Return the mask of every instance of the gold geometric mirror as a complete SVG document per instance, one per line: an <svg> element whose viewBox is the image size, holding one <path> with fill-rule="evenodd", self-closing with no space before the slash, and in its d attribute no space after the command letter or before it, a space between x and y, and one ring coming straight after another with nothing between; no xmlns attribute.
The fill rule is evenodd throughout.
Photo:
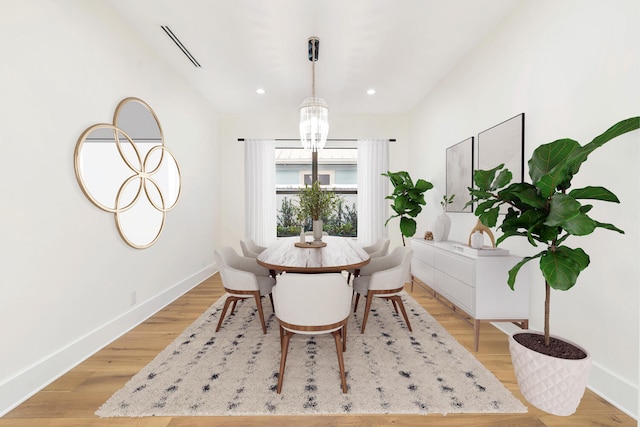
<svg viewBox="0 0 640 427"><path fill-rule="evenodd" d="M116 108L112 124L101 123L90 126L80 136L75 148L74 163L76 177L85 196L100 209L114 214L117 230L125 242L136 249L148 248L156 242L163 229L167 212L174 208L180 195L181 187L180 171L175 157L165 145L161 126L157 117L151 107L139 98L130 97L122 100Z"/></svg>

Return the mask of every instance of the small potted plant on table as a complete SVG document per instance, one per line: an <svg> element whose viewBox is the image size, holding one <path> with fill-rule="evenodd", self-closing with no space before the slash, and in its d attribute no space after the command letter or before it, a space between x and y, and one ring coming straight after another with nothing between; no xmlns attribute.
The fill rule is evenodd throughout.
<svg viewBox="0 0 640 427"><path fill-rule="evenodd" d="M322 238L323 228L323 218L327 218L335 208L338 201L338 197L334 192L330 191L322 190L318 181L315 181L311 186L307 185L299 191L299 210L301 218L306 218L311 217L313 222L313 234L315 242L320 242Z"/></svg>

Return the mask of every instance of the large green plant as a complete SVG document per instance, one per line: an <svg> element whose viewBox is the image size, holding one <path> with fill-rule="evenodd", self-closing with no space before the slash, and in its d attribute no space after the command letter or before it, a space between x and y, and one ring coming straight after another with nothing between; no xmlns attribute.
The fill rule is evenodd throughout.
<svg viewBox="0 0 640 427"><path fill-rule="evenodd" d="M385 198L393 201L391 206L395 214L390 216L385 223L385 227L391 219L400 217L400 227L403 243L405 245L404 237L410 237L415 234L417 225L414 219L422 210L422 206L427 205L423 195L428 190L433 188L433 184L423 179L418 179L414 184L408 172L404 171L394 172L389 172L381 174L388 177L394 187L393 193Z"/></svg>
<svg viewBox="0 0 640 427"><path fill-rule="evenodd" d="M572 236L582 236L590 234L597 228L602 228L620 233L625 233L612 224L600 222L587 216L593 205L582 204L582 200L596 200L619 203L617 196L602 186L591 186L570 190L572 180L588 157L596 148L617 137L640 127L640 117L634 117L619 122L584 146L571 139L561 139L537 147L528 163L531 183L511 183L512 173L502 165L490 170L479 170L474 173L475 189L469 188L473 203L477 203L475 214L485 226L492 227L496 226L500 205L508 204L508 211L499 228L505 233L497 239L497 244L513 236L525 237L534 248L541 244L544 248L535 255L526 257L509 271L508 284L513 290L516 276L523 265L535 259L539 259L539 266L545 280L545 322L544 326L545 344L549 347L549 315L550 289L567 290L574 286L580 273L589 265L590 259L583 249L568 246L564 243Z"/></svg>
<svg viewBox="0 0 640 427"><path fill-rule="evenodd" d="M303 219L310 217L314 220L319 220L328 217L335 208L338 201L338 197L334 192L322 190L318 181L316 181L310 186L305 184L305 188L301 189L298 194L299 198L299 216Z"/></svg>

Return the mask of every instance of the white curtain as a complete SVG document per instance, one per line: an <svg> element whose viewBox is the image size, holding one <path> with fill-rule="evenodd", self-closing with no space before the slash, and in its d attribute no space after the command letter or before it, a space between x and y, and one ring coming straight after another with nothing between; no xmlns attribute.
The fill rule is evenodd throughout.
<svg viewBox="0 0 640 427"><path fill-rule="evenodd" d="M388 178L380 174L388 171L388 160L389 140L359 140L357 145L358 151L357 181L358 187L358 243L364 246L371 245L379 238L388 236L387 230L384 226L387 216L389 201L384 199L388 194Z"/></svg>
<svg viewBox="0 0 640 427"><path fill-rule="evenodd" d="M245 140L245 237L253 239L258 245L267 246L276 241L276 225L277 221L276 204L276 177L275 154L275 140Z"/></svg>

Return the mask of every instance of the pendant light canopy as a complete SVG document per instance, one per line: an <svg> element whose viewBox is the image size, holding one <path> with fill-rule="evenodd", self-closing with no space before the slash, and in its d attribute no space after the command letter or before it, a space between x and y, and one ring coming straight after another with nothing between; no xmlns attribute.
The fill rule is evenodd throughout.
<svg viewBox="0 0 640 427"><path fill-rule="evenodd" d="M308 41L308 58L312 63L312 96L303 100L300 106L300 123L299 127L300 133L300 139L304 148L315 152L324 148L327 139L329 127L328 118L328 104L321 98L315 97L315 63L318 59L319 39L315 37L311 37Z"/></svg>

